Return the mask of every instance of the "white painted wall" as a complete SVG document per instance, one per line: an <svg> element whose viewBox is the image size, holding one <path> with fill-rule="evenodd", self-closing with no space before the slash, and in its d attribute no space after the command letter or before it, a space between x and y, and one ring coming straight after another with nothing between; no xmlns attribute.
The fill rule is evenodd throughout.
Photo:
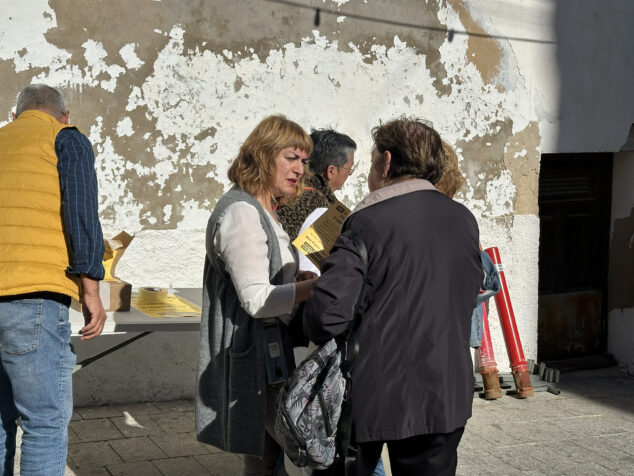
<svg viewBox="0 0 634 476"><path fill-rule="evenodd" d="M472 0L467 3L488 20L486 30L492 34L510 38L509 47L529 90L524 100L530 103L539 119L542 153L615 152L619 150L633 120L634 98L631 86L634 82L634 42L630 41L631 20L634 13L634 4L629 0L609 0L598 2L590 0Z"/></svg>
<svg viewBox="0 0 634 476"><path fill-rule="evenodd" d="M634 188L632 180L634 176L634 150L628 150L619 152L614 154L613 161L612 194L612 198L611 219L612 223L618 219L629 217L634 206ZM632 141L634 146L634 124L633 122L632 137ZM611 236L614 231L612 227Z"/></svg>
<svg viewBox="0 0 634 476"><path fill-rule="evenodd" d="M331 126L349 134L357 141L359 169L338 196L351 207L365 195L371 145L370 130L381 121L403 114L428 117L449 143L471 142L499 134L499 123L512 121L512 135L538 124L537 152L585 152L618 150L634 109L632 47L629 21L634 15L634 3L628 1L474 0L464 2L473 20L495 39L501 50L499 76L487 83L467 53L469 37L454 2L441 2L437 21L458 33L439 47L439 61L448 74L444 82L453 84L451 95L438 94L424 51L396 35L387 45L376 42L371 33L360 43L340 44L334 31L316 29L297 42L280 45L258 56L249 44L234 50L212 51L204 41L187 45L188 25L175 18L170 27L153 31L162 46L148 55L139 43L129 43L114 51L106 51L106 39L91 36L75 46L77 54L47 39L63 20L46 0L0 1L0 10L11 15L0 22L0 61L8 70L8 80L44 82L71 92L69 103L94 100L95 108L87 123L79 124L95 145L101 208L115 210L102 218L105 235L113 236L123 229L137 236L118 267L118 276L138 286L197 287L201 285L206 221L217 197L213 194L183 201L183 219L170 223L173 205L162 206L159 214L134 193L134 184L121 177L132 171L163 195L171 193L169 178L184 168L208 167L207 180L228 189L226 172L242 141L263 116L279 111L308 128ZM474 171L459 198L478 218L483 246L499 246L526 358L536 358L539 221L537 214L536 168L512 175L512 166L522 161L527 151L475 159L459 147L461 166ZM151 336L108 358L110 362L75 379L77 402L96 403L191 396L197 336ZM490 318L499 370L508 370L508 361L495 312ZM352 20L342 10L348 7L368 8L384 5L378 0L334 1L343 12L336 22L343 31ZM125 140L145 139L150 162L134 160L125 149ZM521 180L535 189L525 197L531 211L515 211ZM111 105L107 98L124 100L115 127L105 126ZM78 345L80 358L102 344ZM213 126L217 133L200 140L195 136ZM153 122L154 129L142 130L138 118ZM166 354L171 363L156 364ZM437 2L425 2L424 8L432 8Z"/></svg>
<svg viewBox="0 0 634 476"><path fill-rule="evenodd" d="M151 401L163 401L194 397L195 379L199 336L198 332L156 332L128 345L76 372L73 376L74 405L78 407L112 403ZM73 338L72 342L77 355L78 362L108 349L135 335L135 332L122 335L105 335L88 342Z"/></svg>
<svg viewBox="0 0 634 476"><path fill-rule="evenodd" d="M634 308L618 308L610 311L608 317L608 351L616 359L619 364L629 375L634 376Z"/></svg>
<svg viewBox="0 0 634 476"><path fill-rule="evenodd" d="M615 0L602 2L567 0L477 0L469 3L478 8L482 17L488 20L486 30L492 34L510 38L508 45L529 90L521 101L527 101L538 118L542 153L619 152L634 119L634 43L630 38L631 20L634 16L634 3L626 0ZM507 277L520 333L527 358L536 356L536 323L537 303L531 299L538 292L531 284L537 282L538 270L537 266L538 244L511 232L507 251L501 248L503 261L510 251L512 257ZM634 373L634 308L612 310L609 314L608 351ZM622 152L614 155L612 213L612 221L629 216L634 205L634 159L631 152ZM496 356L505 354L498 322L494 317L491 324ZM494 241L484 243L495 243L495 236L504 232L480 221L482 234ZM524 227L521 232L538 239L539 219L535 216L531 227ZM504 372L507 361L498 357L498 367ZM632 289L634 294L634 277L631 277Z"/></svg>
<svg viewBox="0 0 634 476"><path fill-rule="evenodd" d="M630 375L634 375L634 307L615 307L609 311L608 332L608 350ZM612 224L617 220L630 217L634 206L634 151L630 150L615 154L613 162L612 205ZM629 241L629 253L634 255L634 234ZM634 294L634 278L630 274L630 293ZM613 237L614 229L611 230Z"/></svg>

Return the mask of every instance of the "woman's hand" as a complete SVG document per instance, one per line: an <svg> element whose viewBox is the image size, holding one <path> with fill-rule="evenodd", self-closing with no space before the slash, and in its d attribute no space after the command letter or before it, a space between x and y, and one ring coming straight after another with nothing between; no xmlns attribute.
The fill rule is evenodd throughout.
<svg viewBox="0 0 634 476"><path fill-rule="evenodd" d="M318 276L317 274L311 271L300 271L299 273L296 282L300 282L312 279L316 279Z"/></svg>
<svg viewBox="0 0 634 476"><path fill-rule="evenodd" d="M306 271L305 273L311 274L315 277L305 279L300 282L299 277L297 282L295 285L295 302L296 304L307 300L313 288L314 284L317 280L317 276L313 272Z"/></svg>

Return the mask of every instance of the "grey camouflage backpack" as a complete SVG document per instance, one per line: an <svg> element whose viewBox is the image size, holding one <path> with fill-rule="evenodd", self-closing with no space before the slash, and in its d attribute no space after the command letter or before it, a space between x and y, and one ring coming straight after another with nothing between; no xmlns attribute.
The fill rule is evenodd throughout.
<svg viewBox="0 0 634 476"><path fill-rule="evenodd" d="M325 469L333 463L337 452L336 432L340 419L347 383L342 371L343 351L334 338L317 348L295 371L288 385L282 389L279 396L275 426L275 430L287 455L297 467L308 466L319 469Z"/></svg>
<svg viewBox="0 0 634 476"><path fill-rule="evenodd" d="M285 452L294 464L299 467L308 466L317 469L325 469L332 465L336 458L346 454L350 435L350 406L347 400L350 382L350 365L357 352L353 345L349 345L350 337L359 324L358 312L365 295L365 277L367 270L367 252L364 242L356 233L349 229L342 233L352 240L364 262L364 283L357 301L353 323L346 333L330 340L313 351L295 370L291 378L282 389L278 397L276 417L274 430Z"/></svg>

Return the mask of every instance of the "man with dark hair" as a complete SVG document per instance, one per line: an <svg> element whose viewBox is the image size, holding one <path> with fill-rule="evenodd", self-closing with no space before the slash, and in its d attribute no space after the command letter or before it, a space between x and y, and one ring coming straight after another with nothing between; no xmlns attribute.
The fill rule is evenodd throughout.
<svg viewBox="0 0 634 476"><path fill-rule="evenodd" d="M69 122L69 113L59 92L50 86L29 85L20 92L12 122L0 128L0 281L0 459L5 474L12 474L16 443L16 419L21 418L22 434L21 474L64 475L67 450L67 426L72 414L72 374L75 358L70 342L71 333L68 312L71 297L81 301L86 325L80 331L84 340L92 339L102 332L106 316L99 294L98 281L104 277L103 265L104 243L97 210L98 200L94 157L90 141Z"/></svg>
<svg viewBox="0 0 634 476"><path fill-rule="evenodd" d="M354 170L354 153L356 149L356 143L348 136L329 129L312 131L311 136L313 143L313 150L308 159L310 171L313 175L305 180L304 192L290 205L278 207L277 213L292 242L299 235L301 230L305 227L307 218L311 216L310 224L315 221L331 205L337 200L333 192L340 189Z"/></svg>

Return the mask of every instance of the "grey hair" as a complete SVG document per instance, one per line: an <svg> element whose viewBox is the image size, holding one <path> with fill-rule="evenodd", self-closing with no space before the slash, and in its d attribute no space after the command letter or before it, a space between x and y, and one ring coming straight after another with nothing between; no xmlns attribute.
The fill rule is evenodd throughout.
<svg viewBox="0 0 634 476"><path fill-rule="evenodd" d="M43 110L56 117L66 113L66 109L63 97L56 89L44 84L31 84L20 91L17 101L16 108L16 117L26 110Z"/></svg>
<svg viewBox="0 0 634 476"><path fill-rule="evenodd" d="M343 167L350 159L350 154L356 150L357 146L354 140L348 136L337 132L331 129L323 129L319 130L313 130L310 135L313 141L313 150L308 159L311 172L315 174L323 174L331 164L337 167Z"/></svg>

